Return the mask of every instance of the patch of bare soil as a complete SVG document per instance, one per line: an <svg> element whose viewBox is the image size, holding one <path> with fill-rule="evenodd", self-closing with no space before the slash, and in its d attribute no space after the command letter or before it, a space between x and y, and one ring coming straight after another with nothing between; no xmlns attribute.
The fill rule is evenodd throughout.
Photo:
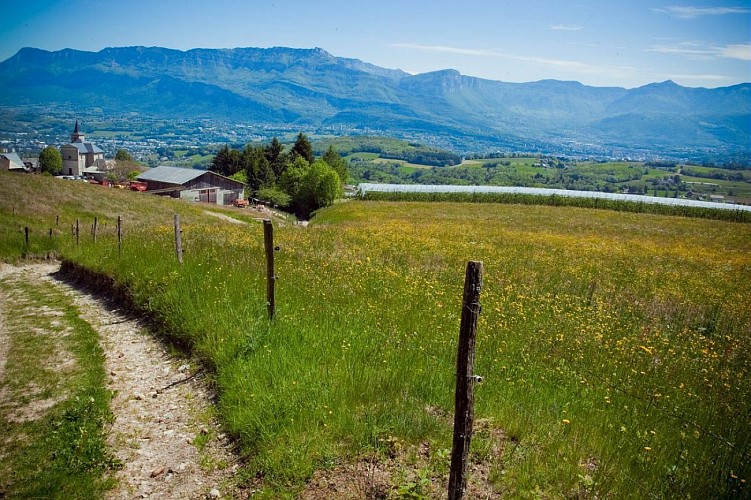
<svg viewBox="0 0 751 500"><path fill-rule="evenodd" d="M408 498L443 498L447 497L448 473L438 474L429 471L426 456L409 457L405 455L391 459L362 459L354 464L344 464L331 469L317 471L299 498L305 500L346 499L346 500ZM465 493L466 499L498 499L502 496L490 486L488 479L490 466L486 463L471 463L469 467L469 477ZM427 445L423 443L417 448L423 450Z"/></svg>
<svg viewBox="0 0 751 500"><path fill-rule="evenodd" d="M115 419L111 426L109 441L116 455L123 463L123 468L117 472L118 485L108 496L113 499L136 498L159 498L184 499L234 497L239 496L233 477L239 466L228 440L212 417L212 395L201 375L188 361L169 354L164 345L153 338L139 321L96 296L62 282L56 275L60 265L36 264L22 268L24 279L37 279L61 288L71 297L83 320L87 321L99 334L106 357L106 369L109 375L108 387L114 394L111 406ZM5 361L6 337L0 324L0 370ZM16 272L18 268L0 267L0 276Z"/></svg>
<svg viewBox="0 0 751 500"><path fill-rule="evenodd" d="M388 437L384 441L388 448L387 456L363 458L355 463L341 464L331 469L318 470L299 497L303 500L346 499L445 498L448 493L450 450L435 450L427 443L406 446L396 438ZM475 433L487 439L490 445L489 454L484 460L471 459L468 468L465 499L498 499L503 496L490 483L491 462L500 459L507 440L505 433L494 427L488 419L475 421ZM434 416L449 423L448 415L438 411ZM427 412L432 414L436 409L426 408Z"/></svg>

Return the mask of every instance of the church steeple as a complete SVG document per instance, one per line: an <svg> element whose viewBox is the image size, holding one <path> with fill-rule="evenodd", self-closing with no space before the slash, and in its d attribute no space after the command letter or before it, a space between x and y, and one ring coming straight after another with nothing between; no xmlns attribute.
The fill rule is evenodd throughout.
<svg viewBox="0 0 751 500"><path fill-rule="evenodd" d="M85 138L83 134L79 132L79 127L78 120L76 120L75 125L75 127L72 135L71 136L71 142L84 142Z"/></svg>

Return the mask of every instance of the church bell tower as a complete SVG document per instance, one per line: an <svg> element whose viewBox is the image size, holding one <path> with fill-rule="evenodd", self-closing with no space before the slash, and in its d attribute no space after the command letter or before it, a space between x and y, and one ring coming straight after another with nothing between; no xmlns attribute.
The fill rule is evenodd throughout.
<svg viewBox="0 0 751 500"><path fill-rule="evenodd" d="M76 143L76 142L81 143L85 142L85 136L79 131L79 127L78 120L76 120L74 130L72 135L71 136L71 142Z"/></svg>

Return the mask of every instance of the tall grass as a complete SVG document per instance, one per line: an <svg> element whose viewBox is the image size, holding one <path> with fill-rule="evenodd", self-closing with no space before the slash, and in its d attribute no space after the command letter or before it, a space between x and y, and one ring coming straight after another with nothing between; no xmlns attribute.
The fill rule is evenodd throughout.
<svg viewBox="0 0 751 500"><path fill-rule="evenodd" d="M469 258L486 263L475 371L487 380L476 390L476 415L485 425L473 443L473 459L487 465L494 489L513 496L554 495L693 497L748 495L751 403L749 341L751 325L751 227L745 224L581 208L484 204L353 202L339 204L318 214L309 228L276 227L277 315L273 322L266 319L262 225L237 226L203 216L196 208L180 203L117 193L125 197L126 238L120 255L112 232L77 247L68 236L59 238L56 249L64 258L114 278L141 308L157 318L166 332L186 343L215 372L221 415L246 454L248 475L262 477L266 486L296 492L315 470L365 456L386 456L393 443L428 443L432 459L444 455L450 444L454 368L464 266ZM185 265L177 265L172 244L172 210L182 212ZM109 200L90 210L113 218ZM4 226L15 224L4 204L0 218ZM432 480L446 480L445 470L435 469Z"/></svg>

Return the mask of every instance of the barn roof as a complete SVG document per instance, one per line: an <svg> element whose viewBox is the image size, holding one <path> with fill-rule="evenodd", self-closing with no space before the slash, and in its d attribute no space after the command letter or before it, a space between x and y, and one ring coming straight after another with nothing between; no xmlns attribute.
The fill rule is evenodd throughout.
<svg viewBox="0 0 751 500"><path fill-rule="evenodd" d="M163 166L158 166L138 175L137 180L142 181L150 181L159 182L177 185L183 185L203 175L207 174L227 179L242 186L242 183L213 172L204 170L177 167Z"/></svg>
<svg viewBox="0 0 751 500"><path fill-rule="evenodd" d="M153 181L179 185L184 184L206 173L204 170L165 166L158 166L139 175L136 179L143 181Z"/></svg>
<svg viewBox="0 0 751 500"><path fill-rule="evenodd" d="M14 152L8 153L0 153L0 156L5 157L10 163L10 169L24 169L25 167L24 163L18 155L18 154Z"/></svg>

